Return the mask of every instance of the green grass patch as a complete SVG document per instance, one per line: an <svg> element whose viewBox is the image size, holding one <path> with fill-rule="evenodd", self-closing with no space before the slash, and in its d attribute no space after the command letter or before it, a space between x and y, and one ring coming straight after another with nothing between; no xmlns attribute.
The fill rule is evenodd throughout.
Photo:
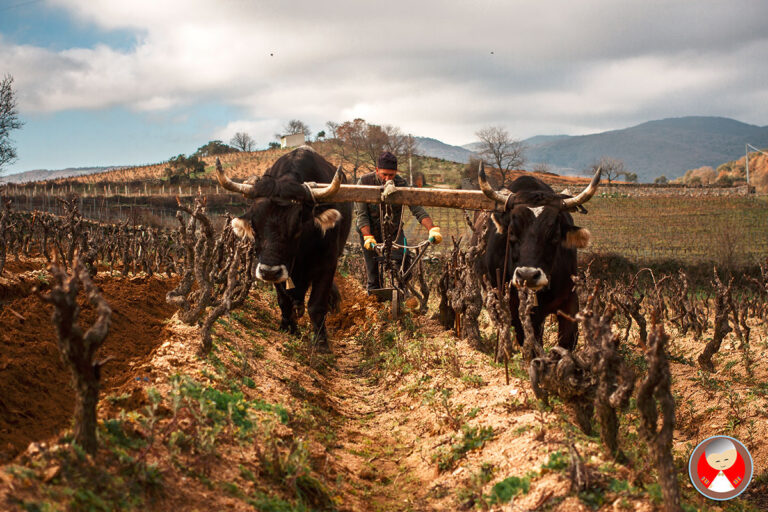
<svg viewBox="0 0 768 512"><path fill-rule="evenodd" d="M492 488L488 498L489 503L494 504L508 503L514 497L520 494L526 494L530 491L531 477L527 475L523 477L511 476L495 484Z"/></svg>
<svg viewBox="0 0 768 512"><path fill-rule="evenodd" d="M460 440L449 448L444 448L433 455L433 461L437 463L439 471L444 471L453 468L458 460L464 457L469 451L480 448L484 445L486 441L493 439L495 435L492 427L471 427L465 424L462 428L463 433Z"/></svg>

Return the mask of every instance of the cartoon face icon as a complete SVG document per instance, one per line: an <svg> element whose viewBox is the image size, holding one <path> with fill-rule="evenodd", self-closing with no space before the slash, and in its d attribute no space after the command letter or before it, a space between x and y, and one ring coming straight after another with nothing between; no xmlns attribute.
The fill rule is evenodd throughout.
<svg viewBox="0 0 768 512"><path fill-rule="evenodd" d="M719 438L710 443L705 449L705 455L707 463L714 469L719 470L724 470L730 468L735 464L737 457L737 451L735 446L729 439L723 438Z"/></svg>
<svg viewBox="0 0 768 512"><path fill-rule="evenodd" d="M691 455L689 463L689 472L694 487L706 497L717 500L724 500L731 499L745 490L751 479L753 468L751 456L745 446L737 440L726 436L712 436L698 445Z"/></svg>

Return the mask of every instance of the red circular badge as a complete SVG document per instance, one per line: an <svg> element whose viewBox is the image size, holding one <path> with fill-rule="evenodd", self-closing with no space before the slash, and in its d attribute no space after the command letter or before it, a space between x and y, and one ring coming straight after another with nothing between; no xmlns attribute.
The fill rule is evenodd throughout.
<svg viewBox="0 0 768 512"><path fill-rule="evenodd" d="M700 493L710 499L722 501L734 498L742 493L748 486L751 480L753 472L753 463L750 453L742 443L734 438L720 435L708 438L701 442L694 450L689 461L689 474L693 485Z"/></svg>

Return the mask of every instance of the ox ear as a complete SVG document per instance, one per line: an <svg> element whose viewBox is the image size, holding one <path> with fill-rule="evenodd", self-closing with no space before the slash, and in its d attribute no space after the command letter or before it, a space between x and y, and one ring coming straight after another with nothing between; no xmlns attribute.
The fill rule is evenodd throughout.
<svg viewBox="0 0 768 512"><path fill-rule="evenodd" d="M233 231L238 238L249 238L250 240L254 240L254 234L252 226L249 220L246 218L237 217L231 221Z"/></svg>
<svg viewBox="0 0 768 512"><path fill-rule="evenodd" d="M336 209L329 209L321 212L314 216L314 225L319 228L324 236L326 231L334 227L342 218L342 214Z"/></svg>
<svg viewBox="0 0 768 512"><path fill-rule="evenodd" d="M581 249L586 247L590 244L591 234L588 229L575 226L567 226L564 239L563 240L563 246L570 249Z"/></svg>

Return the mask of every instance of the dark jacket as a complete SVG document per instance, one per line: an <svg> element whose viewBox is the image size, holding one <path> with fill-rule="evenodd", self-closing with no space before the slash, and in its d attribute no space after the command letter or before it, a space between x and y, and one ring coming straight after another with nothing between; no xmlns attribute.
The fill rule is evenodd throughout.
<svg viewBox="0 0 768 512"><path fill-rule="evenodd" d="M379 203L355 203L354 208L356 219L355 225L358 233L363 226L370 225L371 233L379 242L383 240L381 229L382 212L383 206L390 206L392 213L392 224L395 230L392 236L396 235L398 229L399 229L402 217L402 205L383 205ZM362 176L357 182L357 184L364 185L373 185L380 186L384 184L378 177L375 171ZM420 222L425 218L429 217L428 213L421 205L408 206L414 216ZM408 187L407 181L401 175L395 175L394 181L396 187Z"/></svg>

